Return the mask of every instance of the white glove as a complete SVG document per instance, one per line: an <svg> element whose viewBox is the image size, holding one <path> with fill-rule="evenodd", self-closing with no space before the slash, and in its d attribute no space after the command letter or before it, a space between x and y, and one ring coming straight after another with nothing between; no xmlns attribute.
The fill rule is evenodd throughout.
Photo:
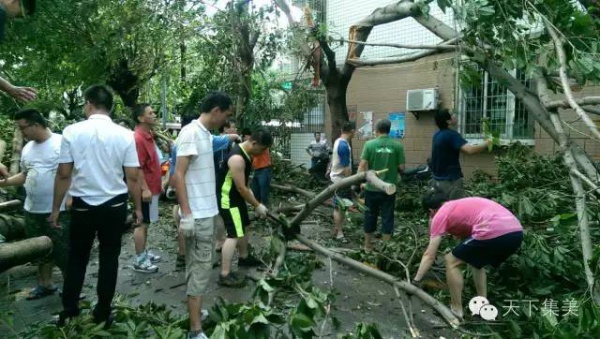
<svg viewBox="0 0 600 339"><path fill-rule="evenodd" d="M262 218L266 218L268 213L268 209L262 204L260 204L256 207L255 208L255 212L258 217L262 219Z"/></svg>
<svg viewBox="0 0 600 339"><path fill-rule="evenodd" d="M191 214L187 216L183 216L180 220L179 229L180 234L184 237L193 237L195 234L195 222L192 214Z"/></svg>

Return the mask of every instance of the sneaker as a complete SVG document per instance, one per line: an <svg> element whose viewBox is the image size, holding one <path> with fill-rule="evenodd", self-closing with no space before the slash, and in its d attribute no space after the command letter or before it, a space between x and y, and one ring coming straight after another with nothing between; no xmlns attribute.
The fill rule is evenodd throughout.
<svg viewBox="0 0 600 339"><path fill-rule="evenodd" d="M209 338L203 331L199 331L195 332L190 331L188 334L187 338L190 339L209 339Z"/></svg>
<svg viewBox="0 0 600 339"><path fill-rule="evenodd" d="M206 309L202 309L201 312L201 321L203 322L207 319L209 315L209 311Z"/></svg>
<svg viewBox="0 0 600 339"><path fill-rule="evenodd" d="M176 271L185 270L186 265L185 260L185 256L181 255L177 255L176 264Z"/></svg>
<svg viewBox="0 0 600 339"><path fill-rule="evenodd" d="M29 300L34 300L38 299L54 294L58 289L57 287L53 285L49 286L42 286L38 285L38 286L30 291L29 294L26 299Z"/></svg>
<svg viewBox="0 0 600 339"><path fill-rule="evenodd" d="M162 259L162 257L156 254L149 250L147 250L146 254L151 263L156 263L161 261Z"/></svg>
<svg viewBox="0 0 600 339"><path fill-rule="evenodd" d="M219 275L219 279L218 279L217 283L222 286L229 287L237 288L245 286L245 277L237 275L236 273L232 272L231 272L226 276Z"/></svg>
<svg viewBox="0 0 600 339"><path fill-rule="evenodd" d="M242 258L240 257L238 261L238 265L244 267L255 267L263 265L261 264L263 263L254 257L249 255L247 258Z"/></svg>
<svg viewBox="0 0 600 339"><path fill-rule="evenodd" d="M145 273L155 273L158 271L158 267L152 264L148 258L140 263L134 263L133 268L135 271Z"/></svg>
<svg viewBox="0 0 600 339"><path fill-rule="evenodd" d="M347 240L342 232L339 232L336 236L336 240L340 242L346 244L344 243L348 243L348 240Z"/></svg>

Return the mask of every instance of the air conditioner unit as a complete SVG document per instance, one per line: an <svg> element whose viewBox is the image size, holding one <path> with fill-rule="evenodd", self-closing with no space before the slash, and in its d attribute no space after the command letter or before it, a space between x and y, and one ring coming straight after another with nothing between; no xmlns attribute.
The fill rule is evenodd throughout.
<svg viewBox="0 0 600 339"><path fill-rule="evenodd" d="M407 91L406 108L407 111L425 111L437 109L438 105L438 88L431 88L429 89L423 89L409 90Z"/></svg>

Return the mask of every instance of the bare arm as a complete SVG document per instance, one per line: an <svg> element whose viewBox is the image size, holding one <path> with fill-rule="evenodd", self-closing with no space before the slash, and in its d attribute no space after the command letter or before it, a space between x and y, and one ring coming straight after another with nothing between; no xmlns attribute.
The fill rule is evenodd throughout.
<svg viewBox="0 0 600 339"><path fill-rule="evenodd" d="M173 176L171 179L171 184L175 190L178 203L179 203L183 216L187 216L191 214L191 210L188 199L185 180L185 175L188 169L191 158L191 156L177 156L176 168Z"/></svg>
<svg viewBox="0 0 600 339"><path fill-rule="evenodd" d="M124 167L126 180L129 193L133 199L135 212L137 218L136 223L142 223L141 198L141 193L139 188L140 186L139 180L140 180L139 176L139 172L140 172L138 167Z"/></svg>
<svg viewBox="0 0 600 339"><path fill-rule="evenodd" d="M368 162L365 160L361 160L359 164L357 172L364 172L368 171Z"/></svg>
<svg viewBox="0 0 600 339"><path fill-rule="evenodd" d="M26 178L26 174L24 171L13 176L3 179L0 180L0 186L22 186L25 182Z"/></svg>
<svg viewBox="0 0 600 339"><path fill-rule="evenodd" d="M487 149L488 146L491 141L489 140L485 140L482 144L474 145L464 144L460 149L461 152L468 155L472 155L480 153Z"/></svg>
<svg viewBox="0 0 600 339"><path fill-rule="evenodd" d="M228 161L228 165L231 172L234 183L238 191L245 201L255 207L259 206L260 202L255 198L253 194L248 187L246 182L244 173L245 167L244 160L239 156L232 156Z"/></svg>
<svg viewBox="0 0 600 339"><path fill-rule="evenodd" d="M14 98L22 101L27 102L31 101L35 99L37 95L37 91L33 88L29 87L22 87L14 86L4 78L0 77L0 90L4 91L9 95Z"/></svg>
<svg viewBox="0 0 600 339"><path fill-rule="evenodd" d="M416 274L414 280L419 281L424 277L427 272L428 272L435 261L437 251L441 242L442 236L436 236L431 238L428 246L423 255L421 260L420 265Z"/></svg>
<svg viewBox="0 0 600 339"><path fill-rule="evenodd" d="M54 189L53 203L52 208L52 214L58 215L61 206L64 198L71 184L72 178L72 174L74 163L70 162L71 163L60 163L55 176Z"/></svg>

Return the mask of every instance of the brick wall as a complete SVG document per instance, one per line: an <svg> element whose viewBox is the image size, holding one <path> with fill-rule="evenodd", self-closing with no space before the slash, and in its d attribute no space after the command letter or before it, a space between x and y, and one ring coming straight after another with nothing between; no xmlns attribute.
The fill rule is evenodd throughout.
<svg viewBox="0 0 600 339"><path fill-rule="evenodd" d="M347 105L357 105L357 112L368 111L374 111L374 122L381 118L388 117L390 112L406 112L406 130L405 138L401 141L405 147L407 166L414 166L425 163L431 152L431 138L436 129L431 112L421 112L418 120L410 113L406 111L406 91L410 89L417 89L438 87L442 106L450 108L454 106L456 87L455 69L452 63L452 54L442 54L422 59L416 62L397 65L387 65L359 68L354 73L348 89L347 98ZM465 177L469 178L476 169L480 169L492 174L495 173L494 155L485 153L471 156L461 155L461 163ZM600 142L592 140L574 130L570 130L570 134L596 161L600 161ZM553 140L536 124L535 137L535 150L545 154L552 154L556 149ZM352 142L354 157L358 160L365 141L355 137ZM577 93L577 96L593 95L600 96L600 87L589 87L582 91ZM573 121L578 118L574 112L562 109L561 114L566 121ZM588 134L587 129L581 123L573 122L573 128ZM330 114L326 113L327 136L331 136L330 124ZM600 117L593 116L594 120Z"/></svg>

